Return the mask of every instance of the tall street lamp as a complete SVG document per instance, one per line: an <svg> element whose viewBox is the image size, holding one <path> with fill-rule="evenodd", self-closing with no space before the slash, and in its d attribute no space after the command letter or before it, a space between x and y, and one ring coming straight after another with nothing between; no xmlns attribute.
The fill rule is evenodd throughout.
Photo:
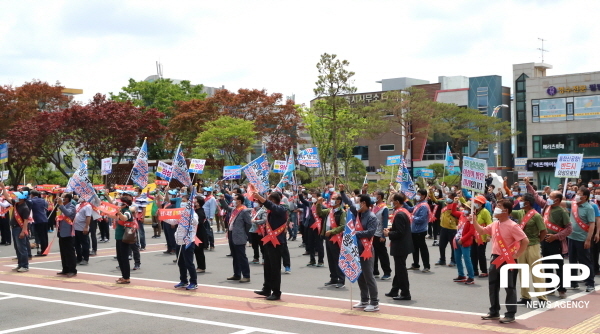
<svg viewBox="0 0 600 334"><path fill-rule="evenodd" d="M498 169L500 165L499 160L498 162L499 152L499 141L496 141L494 153L495 153L496 171L498 174ZM509 106L505 104L501 104L501 105L496 106L493 110L491 117L497 117L497 115L501 108L508 108ZM499 135L498 131L497 130L496 133L497 139Z"/></svg>

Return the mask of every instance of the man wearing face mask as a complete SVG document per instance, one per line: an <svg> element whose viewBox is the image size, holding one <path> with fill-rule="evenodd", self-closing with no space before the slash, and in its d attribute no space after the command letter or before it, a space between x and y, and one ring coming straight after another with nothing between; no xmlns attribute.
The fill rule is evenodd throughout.
<svg viewBox="0 0 600 334"><path fill-rule="evenodd" d="M324 207L330 207L329 205L331 200L335 194L335 189L332 183L330 182L328 182L325 190L323 193L323 197L326 201L324 205L326 206Z"/></svg>
<svg viewBox="0 0 600 334"><path fill-rule="evenodd" d="M213 190L212 187L205 187L203 188L204 192L205 202L203 208L206 214L206 217L209 221L211 226L213 225L215 217L215 215L217 207L217 202L212 193Z"/></svg>
<svg viewBox="0 0 600 334"><path fill-rule="evenodd" d="M345 284L345 276L338 265L343 232L345 227L346 219L346 213L341 206L343 202L339 194L334 194L330 202L330 209L323 208L324 197L317 198L316 207L317 214L322 220L324 225L321 230L321 234L325 239L325 246L330 274L330 279L324 286L333 286L337 288L342 288Z"/></svg>
<svg viewBox="0 0 600 334"><path fill-rule="evenodd" d="M343 185L340 185L340 195L344 203L350 206L350 211L356 216L355 229L355 234L358 241L358 247L362 272L358 280L361 296L361 301L353 306L355 308L363 308L365 312L374 312L379 310L379 304L377 284L373 272L373 267L374 261L372 244L374 235L377 228L377 219L371 210L372 203L370 197L364 194L360 196L360 209L356 210L351 204L352 203L345 194Z"/></svg>
<svg viewBox="0 0 600 334"><path fill-rule="evenodd" d="M386 245L386 239L383 234L384 229L388 228L389 211L384 200L384 192L378 191L375 196L375 205L372 211L377 219L377 228L373 239L374 257L374 274L376 278L379 277L378 263L380 260L383 273L382 280L389 280L391 277L391 270L388 252Z"/></svg>
<svg viewBox="0 0 600 334"><path fill-rule="evenodd" d="M307 252L309 252L310 260L307 266L312 267L316 266L323 267L324 259L324 253L323 240L321 236L321 232L324 228L321 217L317 213L316 197L317 199L319 194L315 192L314 194L308 194L310 202L305 199L303 193L299 193L299 202L298 207L303 208L307 210L305 228ZM318 264L315 257L315 256L315 252L318 257Z"/></svg>
<svg viewBox="0 0 600 334"><path fill-rule="evenodd" d="M570 219L573 229L572 233L567 237L570 239L568 244L569 250L569 263L579 263L587 266L590 270L590 274L588 278L584 280L586 287L586 292L593 292L595 289L595 283L594 279L595 273L595 269L592 262L591 251L591 246L594 241L594 235L595 221L596 219L594 209L588 201L590 196L590 192L587 188L583 187L577 191L574 201L567 201L563 202L567 209L570 210ZM572 276L576 275L576 270L573 270ZM574 288L578 287L576 282Z"/></svg>
<svg viewBox="0 0 600 334"><path fill-rule="evenodd" d="M527 263L530 269L529 270L533 283L545 283L544 278L539 278L532 274L532 267L541 257L541 251L540 240L544 240L547 232L542 216L532 207L535 202L534 196L528 193L523 196L520 206L523 210L513 210L511 214L513 218L517 219L520 226L524 231L529 241L526 251L523 254L518 260L519 263ZM529 292L529 288L521 287L521 299L518 303L525 305L532 300ZM539 301L548 301L547 297L544 295L538 297ZM535 292L543 292L546 288L535 288ZM522 272L519 270L519 278L522 283Z"/></svg>
<svg viewBox="0 0 600 334"><path fill-rule="evenodd" d="M420 189L415 196L414 199L417 204L413 207L411 207L405 203L405 206L412 215L411 232L414 250L413 253L413 263L409 269L410 270L420 270L419 259L420 254L423 260L423 272L428 273L430 270L429 254L425 239L427 232L427 225L431 218L431 213L429 205L427 202L427 191L424 189Z"/></svg>
<svg viewBox="0 0 600 334"><path fill-rule="evenodd" d="M164 221L163 228L164 233L167 244L167 251L162 252L166 254L175 255L176 246L175 233L176 229L172 227L177 224L177 219L168 219ZM165 198L165 203L167 203L164 208L167 209L173 209L180 208L181 202L181 198L176 198L176 190L168 190Z"/></svg>
<svg viewBox="0 0 600 334"><path fill-rule="evenodd" d="M220 203L230 214L228 233L228 238L230 250L233 258L233 275L226 280L237 280L241 283L246 283L250 282L250 272L249 263L245 252L246 244L248 241L248 235L247 233L252 225L250 213L251 210L244 205L244 195L237 193L234 198L232 207L227 206L224 199L220 199Z"/></svg>
<svg viewBox="0 0 600 334"><path fill-rule="evenodd" d="M454 207L458 205L458 200L455 193L450 193L445 200L437 200L436 204L442 207L440 218L440 232L439 241L440 257L439 261L434 264L437 265L446 265L446 259L445 254L448 244L452 242L456 233L458 219L452 215ZM453 267L455 264L454 252L451 252L451 262L447 265Z"/></svg>
<svg viewBox="0 0 600 334"><path fill-rule="evenodd" d="M90 243L88 234L89 232L89 228L92 218L92 208L90 203L86 202L83 198L79 198L78 203L79 203L76 207L76 215L74 220L75 236L75 248L77 256L77 263L80 265L87 265L89 260L90 251Z"/></svg>
<svg viewBox="0 0 600 334"><path fill-rule="evenodd" d="M383 234L391 239L390 250L390 254L394 257L395 267L395 274L390 292L385 294L388 297L393 297L394 300L411 300L410 287L406 263L406 259L409 254L413 252L412 235L410 225L410 217L406 213L404 206L407 197L402 193L395 193L392 198L392 203L394 207L393 219L391 228L384 229Z"/></svg>
<svg viewBox="0 0 600 334"><path fill-rule="evenodd" d="M568 212L562 207L563 195L561 191L555 191L551 192L546 200L539 196L529 182L529 178L524 178L528 194L533 195L538 205L545 208L542 213L544 222L548 232L545 237L541 242L542 257L546 257L552 255L564 255L568 253L567 237L572 233L572 225L570 221ZM556 273L560 279L558 290L560 299L566 298L566 289L563 285L563 271L564 261L563 258L555 260L544 260L543 263L548 264L557 264ZM551 273L554 269L545 269L545 271ZM550 278L545 281L550 283Z"/></svg>
<svg viewBox="0 0 600 334"><path fill-rule="evenodd" d="M515 321L515 316L517 309L516 281L517 275L515 270L508 270L508 287L505 288L506 294L506 298L505 302L507 310L504 317L500 320L500 303L499 299L500 283L500 267L505 263L513 261L517 259L526 251L529 241L520 226L511 220L509 216L512 211L512 201L502 199L497 202L497 206L494 211L494 217L499 220L483 228L478 224L473 224L473 218L469 221L480 235L488 234L492 235L492 254L489 273L489 294L491 306L487 315L480 317L484 320L495 320L499 319L501 323L511 323Z"/></svg>

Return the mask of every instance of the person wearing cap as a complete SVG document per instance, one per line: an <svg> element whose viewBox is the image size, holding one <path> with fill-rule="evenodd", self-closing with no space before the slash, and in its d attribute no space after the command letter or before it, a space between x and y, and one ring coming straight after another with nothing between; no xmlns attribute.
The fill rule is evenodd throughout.
<svg viewBox="0 0 600 334"><path fill-rule="evenodd" d="M26 202L28 195L27 190L22 192L15 192L12 194L16 196L16 200L12 199L10 200L14 207L13 213L10 221L10 225L12 229L13 242L17 257L18 265L16 269L17 272L27 272L29 265L29 259L30 245L27 237L28 233L27 220L30 215L31 211ZM3 182L0 182L0 186L2 189L2 195L5 198L10 198L8 193L5 188Z"/></svg>
<svg viewBox="0 0 600 334"><path fill-rule="evenodd" d="M458 273L458 277L453 280L455 282L470 285L474 284L474 273L470 255L473 239L475 232L472 226L466 218L471 215L471 202L467 202L462 205L462 211L459 211L457 206L453 208L452 215L458 219L457 231L452 241ZM464 271L465 267L467 272L467 276L465 276ZM463 266L463 259L464 261L464 269Z"/></svg>
<svg viewBox="0 0 600 334"><path fill-rule="evenodd" d="M481 278L488 277L488 272L486 254L486 249L490 236L488 235L480 235L475 232L475 242L471 247L471 261L474 271L474 275ZM489 226L492 222L491 214L485 206L488 200L483 195L479 195L474 198L473 202L475 210L474 213L478 224L483 227ZM478 272L480 268L481 273Z"/></svg>
<svg viewBox="0 0 600 334"><path fill-rule="evenodd" d="M60 213L57 217L58 225L58 229L57 234L59 238L59 247L61 258L62 270L56 274L71 277L77 275L75 245L74 237L75 233L73 221L74 221L76 214L76 209L72 202L72 194L68 193L63 193L62 196L57 198L57 207Z"/></svg>
<svg viewBox="0 0 600 334"><path fill-rule="evenodd" d="M212 187L204 187L203 190L204 190L205 202L203 208L205 211L207 219L210 221L210 225L212 226L214 222L216 210L217 208L217 202L212 193L213 190Z"/></svg>

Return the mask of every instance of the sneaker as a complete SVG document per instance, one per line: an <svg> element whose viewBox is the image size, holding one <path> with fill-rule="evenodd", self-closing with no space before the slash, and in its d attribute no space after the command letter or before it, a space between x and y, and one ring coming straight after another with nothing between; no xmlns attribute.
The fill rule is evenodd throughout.
<svg viewBox="0 0 600 334"><path fill-rule="evenodd" d="M83 260L77 264L82 265L87 265L90 263L88 262L89 261Z"/></svg>
<svg viewBox="0 0 600 334"><path fill-rule="evenodd" d="M319 263L318 262L317 267L324 267L324 263Z"/></svg>
<svg viewBox="0 0 600 334"><path fill-rule="evenodd" d="M512 323L515 322L515 318L504 317L498 321L502 324Z"/></svg>
<svg viewBox="0 0 600 334"><path fill-rule="evenodd" d="M374 277L375 278L380 278L380 275L379 274L375 274Z"/></svg>
<svg viewBox="0 0 600 334"><path fill-rule="evenodd" d="M336 288L343 288L345 287L344 283L337 283L333 286Z"/></svg>
<svg viewBox="0 0 600 334"><path fill-rule="evenodd" d="M567 297L567 296L566 292L559 292L559 298L562 299L566 299Z"/></svg>
<svg viewBox="0 0 600 334"><path fill-rule="evenodd" d="M181 282L177 284L173 287L176 288L183 288L188 286L188 283Z"/></svg>
<svg viewBox="0 0 600 334"><path fill-rule="evenodd" d="M392 277L389 275L383 275L381 278L381 280L388 280Z"/></svg>
<svg viewBox="0 0 600 334"><path fill-rule="evenodd" d="M259 259L253 259L251 262L251 264L259 264L260 263Z"/></svg>
<svg viewBox="0 0 600 334"><path fill-rule="evenodd" d="M325 283L324 282L324 286L336 285L337 283L335 282L329 281Z"/></svg>
<svg viewBox="0 0 600 334"><path fill-rule="evenodd" d="M366 302L358 302L357 304L353 305L353 308L361 308L365 309L369 304Z"/></svg>
<svg viewBox="0 0 600 334"><path fill-rule="evenodd" d="M447 265L450 267L454 267L456 265L454 261L452 261Z"/></svg>
<svg viewBox="0 0 600 334"><path fill-rule="evenodd" d="M132 256L128 256L128 260L132 260ZM173 254L174 254L174 253L173 252Z"/></svg>
<svg viewBox="0 0 600 334"><path fill-rule="evenodd" d="M137 266L134 266L132 270L140 270L140 266L139 265L135 265Z"/></svg>
<svg viewBox="0 0 600 334"><path fill-rule="evenodd" d="M466 285L473 285L474 283L474 279L472 278L468 278L465 282Z"/></svg>
<svg viewBox="0 0 600 334"><path fill-rule="evenodd" d="M305 243L301 243L299 246L299 248L305 247L306 246Z"/></svg>
<svg viewBox="0 0 600 334"><path fill-rule="evenodd" d="M243 278L238 281L241 283L248 283L250 282L250 278Z"/></svg>
<svg viewBox="0 0 600 334"><path fill-rule="evenodd" d="M315 267L316 265L316 263L314 262L310 262L306 265L309 267Z"/></svg>
<svg viewBox="0 0 600 334"><path fill-rule="evenodd" d="M198 288L197 284L192 284L190 283L186 288L186 290L196 290Z"/></svg>
<svg viewBox="0 0 600 334"><path fill-rule="evenodd" d="M205 269L201 269L199 268L195 270L197 271L195 272L200 273L205 273Z"/></svg>
<svg viewBox="0 0 600 334"><path fill-rule="evenodd" d="M437 240L434 240L432 244L433 248L435 246L439 246L439 244Z"/></svg>
<svg viewBox="0 0 600 334"><path fill-rule="evenodd" d="M17 272L28 272L29 270L28 268L22 267L18 269Z"/></svg>
<svg viewBox="0 0 600 334"><path fill-rule="evenodd" d="M477 276L480 278L484 278L490 276L486 273L481 273L481 274Z"/></svg>
<svg viewBox="0 0 600 334"><path fill-rule="evenodd" d="M91 252L90 250L90 256L96 256L97 254L97 252L92 250Z"/></svg>
<svg viewBox="0 0 600 334"><path fill-rule="evenodd" d="M586 287L586 292L591 292L595 291L595 287L591 285Z"/></svg>
<svg viewBox="0 0 600 334"><path fill-rule="evenodd" d="M424 273L429 273L430 272L430 268L426 268L421 271Z"/></svg>
<svg viewBox="0 0 600 334"><path fill-rule="evenodd" d="M291 268L289 267L285 267L284 275L285 274L291 274Z"/></svg>
<svg viewBox="0 0 600 334"><path fill-rule="evenodd" d="M459 276L455 278L452 280L455 282L463 282L467 281L467 277L463 276Z"/></svg>
<svg viewBox="0 0 600 334"><path fill-rule="evenodd" d="M419 267L417 267L413 265L414 266L412 266L406 269L409 270L419 270Z"/></svg>
<svg viewBox="0 0 600 334"><path fill-rule="evenodd" d="M379 311L379 306L377 305L369 305L363 309L365 310L363 311L368 312L374 312Z"/></svg>
<svg viewBox="0 0 600 334"><path fill-rule="evenodd" d="M138 249L141 251L145 251L147 249L143 248Z"/></svg>
<svg viewBox="0 0 600 334"><path fill-rule="evenodd" d="M442 260L438 261L434 264L437 266L444 265L446 265L445 261L440 261Z"/></svg>

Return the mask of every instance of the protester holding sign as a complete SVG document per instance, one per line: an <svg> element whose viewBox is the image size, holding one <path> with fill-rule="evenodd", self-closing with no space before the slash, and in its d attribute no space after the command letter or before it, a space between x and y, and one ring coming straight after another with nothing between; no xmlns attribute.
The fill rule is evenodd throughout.
<svg viewBox="0 0 600 334"><path fill-rule="evenodd" d="M516 282L517 274L516 270L508 270L508 287L505 288L506 294L506 312L504 318L500 319L500 305L499 297L500 285L500 267L506 263L514 263L525 251L529 242L526 235L518 224L510 220L509 216L512 211L512 202L508 200L499 200L493 214L497 221L483 228L478 224L473 224L473 216L470 221L480 235L488 234L492 235L492 254L490 262L489 277L489 296L491 305L488 314L482 317L483 320L495 320L499 319L501 323L510 323L515 321L515 316L517 309L516 304L517 300L516 289Z"/></svg>

